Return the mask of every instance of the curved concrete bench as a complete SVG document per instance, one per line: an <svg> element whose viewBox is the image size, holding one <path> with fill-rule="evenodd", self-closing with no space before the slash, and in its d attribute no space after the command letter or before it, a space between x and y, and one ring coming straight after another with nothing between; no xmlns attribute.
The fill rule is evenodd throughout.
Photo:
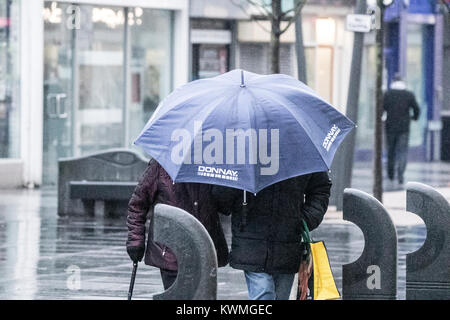
<svg viewBox="0 0 450 320"><path fill-rule="evenodd" d="M427 237L422 247L413 253L407 254L406 259L406 300L427 299L450 299L450 206L448 202L441 194L431 187L420 183L411 182L407 184L407 211L414 213L421 217L425 223L427 230Z"/></svg>
<svg viewBox="0 0 450 320"><path fill-rule="evenodd" d="M396 280L397 282L397 235L395 227L388 213L381 203L373 197L361 191L354 189L345 189L343 201L343 218L357 225L362 231L364 235L365 243L364 249L360 257L355 261L349 264L343 265L343 299L386 300L395 300L397 295Z"/></svg>
<svg viewBox="0 0 450 320"><path fill-rule="evenodd" d="M162 204L155 205L153 220L154 240L160 243L167 245L176 255L178 264L178 275L176 280L170 288L161 294L154 295L153 300L215 300L217 293L217 260L216 251L213 242L204 226L194 217L185 211L178 208Z"/></svg>

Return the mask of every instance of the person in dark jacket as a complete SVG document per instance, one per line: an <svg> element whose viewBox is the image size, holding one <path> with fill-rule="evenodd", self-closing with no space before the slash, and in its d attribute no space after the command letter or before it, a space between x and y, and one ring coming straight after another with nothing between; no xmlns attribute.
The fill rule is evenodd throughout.
<svg viewBox="0 0 450 320"><path fill-rule="evenodd" d="M309 229L313 230L319 226L327 210L330 194L331 182L327 172L320 172L300 176L276 183L265 188L256 195L247 194L247 208L246 213L242 210L243 194L241 190L217 186L213 187L213 194L219 205L219 209L223 214L232 214L232 246L230 256L230 266L236 269L244 270L250 300L288 300L294 277L298 271L301 258L301 243L302 219L306 222Z"/></svg>
<svg viewBox="0 0 450 320"><path fill-rule="evenodd" d="M212 239L216 248L219 267L224 266L228 263L228 248L218 214L218 209L211 196L211 185L195 183L174 183L168 174L157 161L152 159L142 176L129 202L127 219L128 237L126 244L128 254L133 262L141 261L145 254L145 264L160 268L163 284L165 289L169 288L175 280L177 275L177 261L173 252L164 245L153 241L151 213L147 247L145 247L145 226L148 214L157 203L166 204L180 208L190 213L204 225Z"/></svg>
<svg viewBox="0 0 450 320"><path fill-rule="evenodd" d="M413 93L407 90L405 84L397 74L395 80L391 85L391 89L386 92L384 96L384 108L387 116L385 126L388 149L388 161L387 166L388 178L392 181L395 177L395 173L397 173L398 183L403 186L404 180L404 173L406 169L407 161L409 139L410 123L410 119L418 120L420 114L420 110Z"/></svg>

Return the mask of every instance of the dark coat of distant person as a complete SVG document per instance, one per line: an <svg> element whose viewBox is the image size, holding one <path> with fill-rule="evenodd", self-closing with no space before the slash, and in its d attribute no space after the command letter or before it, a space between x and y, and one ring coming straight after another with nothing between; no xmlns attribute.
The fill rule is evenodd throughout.
<svg viewBox="0 0 450 320"><path fill-rule="evenodd" d="M384 110L386 111L387 115L385 126L388 133L404 133L409 132L411 119L416 120L420 117L420 109L416 101L414 94L410 91L406 90L406 87L402 81L397 81L392 84L391 89L386 92L384 96Z"/></svg>

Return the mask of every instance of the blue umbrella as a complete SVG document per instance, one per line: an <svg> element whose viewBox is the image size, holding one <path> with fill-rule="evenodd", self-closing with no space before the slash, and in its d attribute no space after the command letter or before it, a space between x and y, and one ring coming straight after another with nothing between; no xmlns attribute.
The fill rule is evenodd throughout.
<svg viewBox="0 0 450 320"><path fill-rule="evenodd" d="M306 85L289 76L280 74L261 75L241 70L234 70L216 77L194 81L180 87L162 101L135 143L162 165L175 182L195 182L228 186L255 193L276 182L300 175L329 170L336 150L345 137L354 127L353 123Z"/></svg>

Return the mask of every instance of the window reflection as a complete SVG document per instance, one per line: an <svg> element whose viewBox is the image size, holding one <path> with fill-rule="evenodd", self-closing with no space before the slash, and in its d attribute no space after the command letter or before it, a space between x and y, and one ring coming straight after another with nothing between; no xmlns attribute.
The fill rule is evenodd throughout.
<svg viewBox="0 0 450 320"><path fill-rule="evenodd" d="M123 60L124 27L123 22L124 13L122 8L98 8L85 4L81 9L82 22L80 30L78 30L76 38L78 75L79 105L78 123L79 129L78 134L75 138L78 143L79 153L84 154L99 150L123 146L123 114L124 102L123 95L124 91Z"/></svg>
<svg viewBox="0 0 450 320"><path fill-rule="evenodd" d="M315 70L316 60L316 48L314 47L305 47L305 56L306 64L307 78L307 82L308 86L315 90L316 90L316 74Z"/></svg>
<svg viewBox="0 0 450 320"><path fill-rule="evenodd" d="M19 6L19 0L0 0L0 158L15 158L19 157L19 134L20 130L19 107L20 82L19 77Z"/></svg>
<svg viewBox="0 0 450 320"><path fill-rule="evenodd" d="M129 148L153 113L159 103L172 89L172 52L173 20L172 11L168 10L87 5L72 5L65 3L45 1L43 14L45 43L44 48L44 120L43 181L45 185L55 185L57 180L57 158L78 156L111 148L124 147ZM78 28L68 28L70 6L79 14Z"/></svg>
<svg viewBox="0 0 450 320"><path fill-rule="evenodd" d="M130 22L130 33L131 55L129 68L130 76L129 119L129 146L134 141L155 110L160 101L170 93L172 84L171 81L172 49L172 11L135 8L130 10L128 17Z"/></svg>
<svg viewBox="0 0 450 320"><path fill-rule="evenodd" d="M369 45L364 47L364 51L362 65L362 74L360 88L358 119L358 130L356 130L357 138L357 145L359 149L370 149L373 147L374 139L374 119L375 97L376 53L375 46Z"/></svg>
<svg viewBox="0 0 450 320"><path fill-rule="evenodd" d="M229 45L221 44L193 44L193 80L217 76L224 73L228 71Z"/></svg>
<svg viewBox="0 0 450 320"><path fill-rule="evenodd" d="M421 146L424 142L424 128L426 127L427 111L427 107L424 96L424 81L425 77L423 68L424 64L423 51L424 46L423 41L423 25L417 24L408 24L407 51L407 89L411 91L415 94L416 100L421 110L421 115L418 121L411 121L410 138L410 146Z"/></svg>
<svg viewBox="0 0 450 320"><path fill-rule="evenodd" d="M320 80L316 88L315 88L321 97L326 101L332 104L333 84L333 48L326 46L319 46L316 50L316 67L317 79L321 79Z"/></svg>
<svg viewBox="0 0 450 320"><path fill-rule="evenodd" d="M43 104L44 112L43 117L44 121L43 132L43 184L48 185L56 185L57 180L57 162L58 158L72 156L73 148L72 138L73 132L72 122L73 114L72 106L73 100L73 72L72 31L66 27L68 5L54 2L46 2L44 8L44 71Z"/></svg>

